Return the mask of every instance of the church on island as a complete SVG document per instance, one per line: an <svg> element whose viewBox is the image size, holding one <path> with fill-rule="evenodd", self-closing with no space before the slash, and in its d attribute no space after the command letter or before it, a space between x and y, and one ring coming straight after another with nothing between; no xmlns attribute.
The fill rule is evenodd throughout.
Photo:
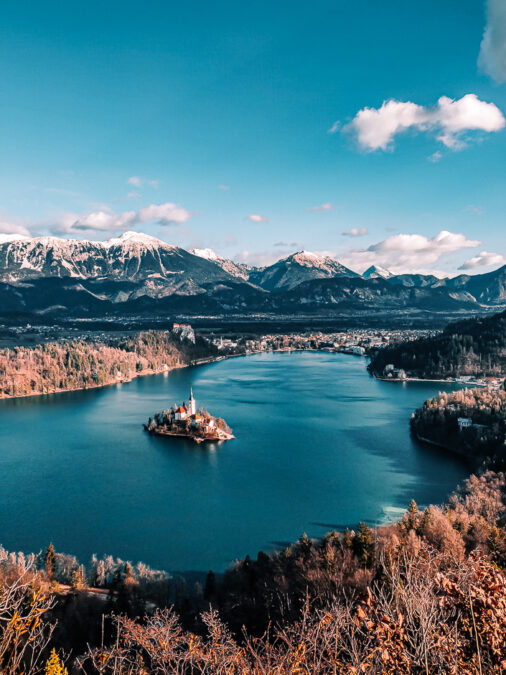
<svg viewBox="0 0 506 675"><path fill-rule="evenodd" d="M148 424L143 426L147 431L159 435L190 438L199 443L206 440L230 440L234 437L225 421L221 418L215 418L206 411L202 410L197 411L196 401L191 388L189 400L179 405L174 405L170 410L155 414L154 418L149 418Z"/></svg>
<svg viewBox="0 0 506 675"><path fill-rule="evenodd" d="M189 417L196 417L196 403L191 387L190 392L190 397L187 405L185 402L176 409L175 414L175 421L181 421L185 420Z"/></svg>

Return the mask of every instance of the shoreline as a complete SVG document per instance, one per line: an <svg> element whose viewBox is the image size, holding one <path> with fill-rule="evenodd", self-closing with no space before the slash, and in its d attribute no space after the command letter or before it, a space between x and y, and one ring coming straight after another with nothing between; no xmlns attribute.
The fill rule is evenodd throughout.
<svg viewBox="0 0 506 675"><path fill-rule="evenodd" d="M159 370L148 370L144 372L135 373L131 378L124 378L101 384L91 385L85 387L73 388L57 389L53 391L41 392L34 392L27 394L5 395L0 397L0 402L22 398L26 398L44 396L51 396L59 394L92 390L99 389L116 385L128 383L139 377L155 375L167 373L180 368L188 367L193 364L179 364L172 367Z"/></svg>
<svg viewBox="0 0 506 675"><path fill-rule="evenodd" d="M52 391L38 392L33 392L26 394L6 395L0 396L0 402L3 401L42 396L51 396L63 393L67 393L100 389L111 386L128 383L139 377L168 373L174 370L182 368L199 366L217 362L231 358L239 357L243 357L256 354L267 353L301 351L323 351L321 350L297 349L278 349L274 350L261 350L244 353L213 356L191 361L188 363L181 363L171 367L164 368L160 370L149 370L133 374L131 377L99 384L73 388L56 389Z"/></svg>
<svg viewBox="0 0 506 675"><path fill-rule="evenodd" d="M413 434L417 441L428 444L435 447L440 448L454 455L468 460L473 460L467 454L449 446L445 444L432 440L426 437L422 436L417 433Z"/></svg>
<svg viewBox="0 0 506 675"><path fill-rule="evenodd" d="M221 355L206 357L159 370L152 370L136 373L132 377L79 388L73 388L57 389L53 391L39 392L34 392L27 394L6 395L0 396L0 401L43 396L50 396L58 394L99 389L115 385L128 383L139 377L168 373L176 369L199 366L239 357L245 357L258 354L271 353L316 352L335 354L341 354L354 357L367 358L366 354L358 354L342 351L331 351L327 349L280 348L281 349L259 350L244 353ZM448 384L454 384L469 385L475 387L486 387L488 384L473 382L457 382L451 379L419 378L407 377L403 379L383 377L369 371L372 377L379 381L398 383L409 382L436 382Z"/></svg>
<svg viewBox="0 0 506 675"><path fill-rule="evenodd" d="M453 384L477 387L486 387L487 384L480 382L473 381L465 382L460 382L453 379L424 378L408 377L402 379L400 378L391 378L379 376L374 373L369 371L374 379L379 381L399 383L408 382L431 382L449 384Z"/></svg>
<svg viewBox="0 0 506 675"><path fill-rule="evenodd" d="M148 433L160 436L174 437L183 438L194 441L198 443L205 442L220 442L234 439L235 437L233 434L222 431L221 434L223 435L216 435L216 437L203 437L180 432L175 432L155 429L153 430L148 432Z"/></svg>

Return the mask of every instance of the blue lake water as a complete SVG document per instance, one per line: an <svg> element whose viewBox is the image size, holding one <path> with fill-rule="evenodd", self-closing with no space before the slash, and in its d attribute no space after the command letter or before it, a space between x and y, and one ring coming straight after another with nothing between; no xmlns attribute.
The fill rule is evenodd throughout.
<svg viewBox="0 0 506 675"><path fill-rule="evenodd" d="M0 402L0 544L10 550L37 551L52 541L57 550L75 554L85 563L92 553L110 554L160 568L178 571L224 569L233 559L287 544L304 533L318 537L329 530L356 525L361 519L374 525L399 516L413 497L420 505L441 502L469 472L458 459L414 442L409 433L409 414L444 385L436 383L392 383L373 380L367 373L364 359L324 352L265 353L138 379L129 383L101 389ZM148 416L188 397L191 385L198 405L227 420L237 439L214 445L150 436L141 429Z"/></svg>

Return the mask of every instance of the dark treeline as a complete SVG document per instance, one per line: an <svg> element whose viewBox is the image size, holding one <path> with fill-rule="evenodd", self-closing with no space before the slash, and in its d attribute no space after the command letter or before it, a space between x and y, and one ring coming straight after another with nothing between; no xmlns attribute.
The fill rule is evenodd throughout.
<svg viewBox="0 0 506 675"><path fill-rule="evenodd" d="M500 390L472 388L450 393L442 392L436 397L426 401L423 406L415 411L411 419L411 428L417 437L425 439L466 456L478 464L489 458L493 458L494 468L506 469L506 449L504 444L506 435L506 399L505 382ZM459 428L459 419L468 421L469 426Z"/></svg>
<svg viewBox="0 0 506 675"><path fill-rule="evenodd" d="M506 370L506 311L490 317L471 319L449 324L442 333L434 337L396 344L380 349L371 358L370 369L374 374L382 375L386 365L391 364L406 371L408 375L425 378L442 378L471 375L476 376L501 376Z"/></svg>
<svg viewBox="0 0 506 675"><path fill-rule="evenodd" d="M355 531L331 532L319 541L303 537L285 550L238 561L219 579L210 571L205 584L191 583L111 558L96 560L85 570L72 558L57 555L51 547L32 558L2 552L0 559L0 670L11 673L62 673L63 664L71 672L104 673L200 673L327 674L446 673L450 674L503 673L506 656L506 533L504 519L506 504L506 475L489 471L469 479L442 507L431 506L420 512L413 501L399 523L372 529L362 522Z"/></svg>
<svg viewBox="0 0 506 675"><path fill-rule="evenodd" d="M104 342L68 341L38 345L34 347L18 347L0 350L0 397L20 396L90 388L131 379L137 375L154 372L189 364L192 360L213 355L218 351L211 343L197 336L195 344L187 340L182 340L167 331L150 331L128 338L114 339Z"/></svg>

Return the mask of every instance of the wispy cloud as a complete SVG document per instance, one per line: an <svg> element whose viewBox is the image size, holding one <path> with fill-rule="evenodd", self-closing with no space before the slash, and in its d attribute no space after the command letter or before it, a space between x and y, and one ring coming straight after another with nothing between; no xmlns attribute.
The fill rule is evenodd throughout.
<svg viewBox="0 0 506 675"><path fill-rule="evenodd" d="M470 212L476 215L482 215L483 213L483 208L478 206L472 205L468 205L465 209L465 211Z"/></svg>
<svg viewBox="0 0 506 675"><path fill-rule="evenodd" d="M434 264L444 257L462 250L479 246L481 242L477 240L470 240L463 234L443 230L431 238L421 234L396 234L366 248L360 249L354 249L339 256L340 261L351 268L362 271L371 265L376 264L389 269L395 273L405 273L418 272L422 269L427 270L433 268Z"/></svg>
<svg viewBox="0 0 506 675"><path fill-rule="evenodd" d="M332 134L334 134L340 129L341 125L340 121L335 121L332 125L327 131L327 133Z"/></svg>
<svg viewBox="0 0 506 675"><path fill-rule="evenodd" d="M442 153L440 151L436 151L433 153L427 158L429 162L436 163L440 161L442 157Z"/></svg>
<svg viewBox="0 0 506 675"><path fill-rule="evenodd" d="M332 203L328 202L325 202L321 204L316 206L311 207L307 210L319 212L322 211L330 211L334 208L333 207Z"/></svg>
<svg viewBox="0 0 506 675"><path fill-rule="evenodd" d="M476 256L464 262L458 269L461 270L470 270L482 267L489 267L493 266L498 267L506 264L506 258L501 254L493 252L482 251Z"/></svg>
<svg viewBox="0 0 506 675"><path fill-rule="evenodd" d="M258 214L251 214L246 217L251 221L257 223L264 222L268 222L268 218L265 216Z"/></svg>
<svg viewBox="0 0 506 675"><path fill-rule="evenodd" d="M274 247L290 248L294 249L298 248L302 248L301 244L297 242L289 242L279 241L275 243L274 242Z"/></svg>
<svg viewBox="0 0 506 675"><path fill-rule="evenodd" d="M354 237L357 237L364 236L368 234L368 229L367 227L364 227L360 228L352 228L349 230L341 232L342 236Z"/></svg>
<svg viewBox="0 0 506 675"><path fill-rule="evenodd" d="M442 95L434 107L426 107L407 101L388 100L378 109L366 107L358 112L355 118L343 129L354 134L360 147L367 151L392 149L395 136L408 130L420 132L435 132L437 139L450 149L459 149L465 146L467 132L473 131L496 132L504 128L506 122L502 113L495 104L482 101L474 94L468 94L457 100Z"/></svg>
<svg viewBox="0 0 506 675"><path fill-rule="evenodd" d="M159 181L155 179L146 179L142 177L138 176L132 176L127 179L127 184L131 185L138 188L144 185L148 185L155 188L159 188Z"/></svg>
<svg viewBox="0 0 506 675"><path fill-rule="evenodd" d="M224 184L220 184L219 186L218 184L218 189L223 190L221 191L226 191L230 190L230 186Z"/></svg>
<svg viewBox="0 0 506 675"><path fill-rule="evenodd" d="M502 0L488 0L487 5L487 21L480 49L478 60L478 64L480 68L498 83L502 83L506 82L506 3Z"/></svg>

